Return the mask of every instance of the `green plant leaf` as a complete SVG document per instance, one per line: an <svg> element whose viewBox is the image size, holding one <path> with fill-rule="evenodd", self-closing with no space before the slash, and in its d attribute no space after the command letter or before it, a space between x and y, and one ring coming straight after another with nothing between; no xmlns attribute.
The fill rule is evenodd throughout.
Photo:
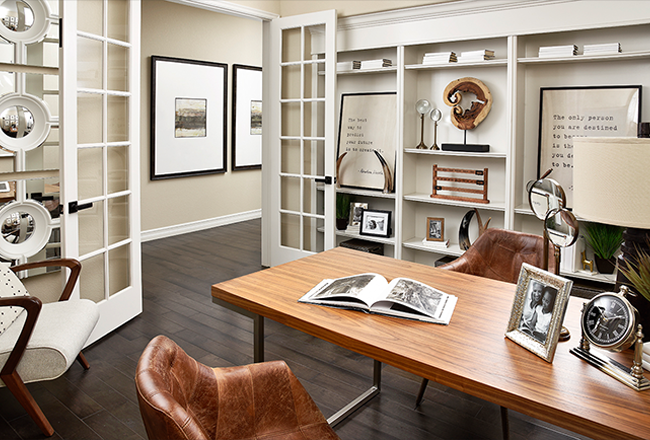
<svg viewBox="0 0 650 440"><path fill-rule="evenodd" d="M624 228L612 225L597 223L588 223L585 225L587 233L586 237L589 244L592 248L597 256L604 259L608 259L612 258L619 248L623 241L623 232Z"/></svg>

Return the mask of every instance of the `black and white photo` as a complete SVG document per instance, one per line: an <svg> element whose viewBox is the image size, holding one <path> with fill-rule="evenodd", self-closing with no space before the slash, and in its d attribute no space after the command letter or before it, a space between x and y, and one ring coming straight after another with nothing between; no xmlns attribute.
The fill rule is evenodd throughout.
<svg viewBox="0 0 650 440"><path fill-rule="evenodd" d="M367 210L362 210L359 235L365 235L383 237L389 238L391 234L391 211Z"/></svg>
<svg viewBox="0 0 650 440"><path fill-rule="evenodd" d="M427 233L426 237L427 241L444 241L444 218L427 217Z"/></svg>

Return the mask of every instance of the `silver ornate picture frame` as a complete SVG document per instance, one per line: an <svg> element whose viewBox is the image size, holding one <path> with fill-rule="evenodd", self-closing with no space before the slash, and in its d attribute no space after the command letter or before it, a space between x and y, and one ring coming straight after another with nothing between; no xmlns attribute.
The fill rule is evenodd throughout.
<svg viewBox="0 0 650 440"><path fill-rule="evenodd" d="M569 280L523 262L521 269L514 302L505 336L509 339L527 349L548 362L552 362L558 342L570 292L573 282Z"/></svg>

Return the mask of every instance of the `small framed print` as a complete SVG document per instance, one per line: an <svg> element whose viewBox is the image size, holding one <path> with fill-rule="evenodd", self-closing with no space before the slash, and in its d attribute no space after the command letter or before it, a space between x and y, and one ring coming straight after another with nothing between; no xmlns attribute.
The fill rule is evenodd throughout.
<svg viewBox="0 0 650 440"><path fill-rule="evenodd" d="M426 241L444 241L444 218L427 217L426 232Z"/></svg>
<svg viewBox="0 0 650 440"><path fill-rule="evenodd" d="M505 336L509 339L539 356L548 362L552 362L559 338L571 288L573 282L569 280L523 262L521 269L514 302Z"/></svg>
<svg viewBox="0 0 650 440"><path fill-rule="evenodd" d="M350 204L350 211L349 226L359 227L361 223L362 214L363 210L368 210L368 203L354 202Z"/></svg>
<svg viewBox="0 0 650 440"><path fill-rule="evenodd" d="M391 233L391 211L368 210L364 209L361 215L360 231L359 232L360 235L380 237L389 238Z"/></svg>

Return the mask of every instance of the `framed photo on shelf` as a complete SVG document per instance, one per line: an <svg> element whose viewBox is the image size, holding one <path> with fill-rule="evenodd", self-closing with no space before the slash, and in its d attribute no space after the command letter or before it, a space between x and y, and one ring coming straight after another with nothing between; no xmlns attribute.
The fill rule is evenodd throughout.
<svg viewBox="0 0 650 440"><path fill-rule="evenodd" d="M540 89L540 113L538 155L538 178L548 170L552 170L550 177L558 182L565 191L568 209L572 206L573 181L572 177L573 155L572 137L637 137L637 128L641 114L641 85L623 86L547 87Z"/></svg>
<svg viewBox="0 0 650 440"><path fill-rule="evenodd" d="M505 336L509 339L534 353L548 362L552 362L559 338L563 320L573 282L523 262L521 269L517 286L516 294Z"/></svg>
<svg viewBox="0 0 650 440"><path fill-rule="evenodd" d="M361 220L359 233L360 235L380 237L388 238L391 234L391 218L392 212L390 211L370 210L364 209L361 214Z"/></svg>
<svg viewBox="0 0 650 440"><path fill-rule="evenodd" d="M339 164L337 175L341 186L346 187L383 191L385 184L385 170L391 174L389 180L395 176L395 172L397 136L396 123L397 99L396 92L380 92L376 93L350 93L341 95L341 104L338 139L337 159L345 153Z"/></svg>
<svg viewBox="0 0 650 440"><path fill-rule="evenodd" d="M350 216L349 220L348 225L354 227L359 227L361 223L362 216L363 210L368 210L368 203L352 202L350 205Z"/></svg>
<svg viewBox="0 0 650 440"><path fill-rule="evenodd" d="M227 64L157 56L151 56L151 133L150 146L151 150L150 179L155 180L209 174L222 173L226 172L227 130L226 126L227 114Z"/></svg>
<svg viewBox="0 0 650 440"><path fill-rule="evenodd" d="M261 169L262 141L262 67L257 67L237 64L233 64L232 95L232 126L231 157L232 163L231 167L232 171L257 169Z"/></svg>
<svg viewBox="0 0 650 440"><path fill-rule="evenodd" d="M427 241L444 241L444 218L427 217L427 221L426 236Z"/></svg>

